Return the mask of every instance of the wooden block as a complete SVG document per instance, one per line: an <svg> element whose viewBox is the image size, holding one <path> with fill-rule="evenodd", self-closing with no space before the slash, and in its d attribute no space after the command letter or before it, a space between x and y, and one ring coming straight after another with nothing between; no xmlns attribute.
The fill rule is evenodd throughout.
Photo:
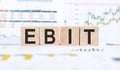
<svg viewBox="0 0 120 70"><path fill-rule="evenodd" d="M24 46L39 46L39 27L22 27L21 30L21 45Z"/></svg>
<svg viewBox="0 0 120 70"><path fill-rule="evenodd" d="M45 45L48 46L59 45L59 27L41 27L40 30L40 38L41 42L39 43L43 46Z"/></svg>
<svg viewBox="0 0 120 70"><path fill-rule="evenodd" d="M98 27L80 27L80 45L85 46L97 46L98 45L98 41L99 29Z"/></svg>
<svg viewBox="0 0 120 70"><path fill-rule="evenodd" d="M61 27L60 30L60 45L71 46L78 46L79 44L79 27Z"/></svg>

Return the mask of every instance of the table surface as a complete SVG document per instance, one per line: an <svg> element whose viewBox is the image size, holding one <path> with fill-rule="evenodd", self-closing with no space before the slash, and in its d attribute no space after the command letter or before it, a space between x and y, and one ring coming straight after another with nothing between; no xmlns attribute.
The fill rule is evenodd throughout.
<svg viewBox="0 0 120 70"><path fill-rule="evenodd" d="M0 48L0 54L2 55L6 54L10 54L10 57L6 60L5 61L1 60L2 58L2 56L0 56L0 68L3 70L120 70L120 59L119 61L120 55L120 47L118 46L113 46L95 47L84 47L80 46L72 47L59 47L55 46L55 47L42 46L38 47L28 46L26 47L18 45L8 45L10 46L5 45L1 45ZM103 49L103 51L72 51L75 49L92 49L90 48L99 49ZM25 58L26 57L21 55L26 55L31 53L32 57L30 60L25 59ZM118 58L118 60L113 60L113 58ZM70 57L70 54L75 54L78 56L71 55Z"/></svg>

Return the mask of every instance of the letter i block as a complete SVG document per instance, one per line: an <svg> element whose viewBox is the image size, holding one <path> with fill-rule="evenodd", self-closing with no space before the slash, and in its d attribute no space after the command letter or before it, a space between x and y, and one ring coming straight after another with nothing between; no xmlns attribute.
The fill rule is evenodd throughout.
<svg viewBox="0 0 120 70"><path fill-rule="evenodd" d="M48 46L59 45L59 27L44 27L40 28L40 44L44 46L44 45Z"/></svg>
<svg viewBox="0 0 120 70"><path fill-rule="evenodd" d="M39 46L39 27L22 27L21 30L21 45L24 46Z"/></svg>
<svg viewBox="0 0 120 70"><path fill-rule="evenodd" d="M80 45L85 46L97 46L98 45L98 41L99 29L98 27L80 27Z"/></svg>
<svg viewBox="0 0 120 70"><path fill-rule="evenodd" d="M69 46L78 46L79 44L79 27L61 27L60 30L60 45Z"/></svg>

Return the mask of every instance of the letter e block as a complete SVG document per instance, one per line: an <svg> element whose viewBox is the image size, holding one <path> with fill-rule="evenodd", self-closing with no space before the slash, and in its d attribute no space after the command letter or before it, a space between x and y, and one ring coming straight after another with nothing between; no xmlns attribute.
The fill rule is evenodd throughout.
<svg viewBox="0 0 120 70"><path fill-rule="evenodd" d="M39 27L21 27L21 45L24 46L39 46Z"/></svg>

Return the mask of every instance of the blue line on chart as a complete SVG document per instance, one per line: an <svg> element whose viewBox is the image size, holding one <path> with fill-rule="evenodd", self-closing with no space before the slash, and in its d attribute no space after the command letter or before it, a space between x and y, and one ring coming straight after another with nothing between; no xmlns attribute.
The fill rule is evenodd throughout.
<svg viewBox="0 0 120 70"><path fill-rule="evenodd" d="M108 43L106 43L106 45L113 46L120 46L120 44Z"/></svg>
<svg viewBox="0 0 120 70"><path fill-rule="evenodd" d="M8 34L0 34L0 45L19 45L20 43L20 36L13 35L13 34L9 36L6 35Z"/></svg>
<svg viewBox="0 0 120 70"><path fill-rule="evenodd" d="M57 23L57 21L45 21L33 20L9 20L9 22L30 22L43 23Z"/></svg>
<svg viewBox="0 0 120 70"><path fill-rule="evenodd" d="M92 18L94 20L104 21L107 15L112 15L112 16L115 16L115 15L120 14L120 7L119 7L115 10L115 12L113 12L113 10L110 8L109 11L103 12L103 16L97 16L94 13L88 12L88 20L85 21L85 24L90 25L91 22L90 21ZM108 25L109 24L110 20L106 24ZM112 19L114 19L113 17ZM119 21L119 18L118 18ZM111 19L111 18L110 18Z"/></svg>
<svg viewBox="0 0 120 70"><path fill-rule="evenodd" d="M57 13L57 11L47 10L10 10L10 12L38 12L51 13Z"/></svg>
<svg viewBox="0 0 120 70"><path fill-rule="evenodd" d="M16 0L19 2L52 2L52 0Z"/></svg>
<svg viewBox="0 0 120 70"><path fill-rule="evenodd" d="M7 36L4 34L0 34L0 38L19 38L19 36L13 35Z"/></svg>

